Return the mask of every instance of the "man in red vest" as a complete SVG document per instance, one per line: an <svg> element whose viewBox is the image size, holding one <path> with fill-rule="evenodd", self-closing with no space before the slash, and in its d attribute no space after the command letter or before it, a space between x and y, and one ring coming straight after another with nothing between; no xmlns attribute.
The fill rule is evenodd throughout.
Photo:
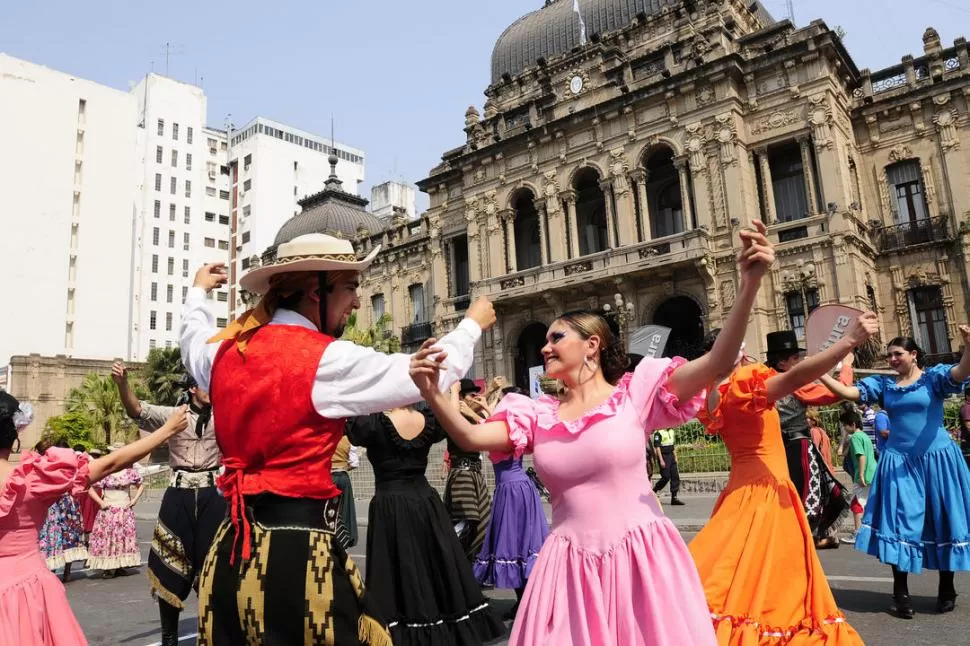
<svg viewBox="0 0 970 646"><path fill-rule="evenodd" d="M200 581L199 644L302 643L391 645L385 625L370 612L359 571L335 538L340 491L331 480L331 458L343 434L345 417L365 415L418 402L421 398L408 373L410 355L386 355L338 339L349 316L358 306L359 273L372 262L379 249L359 261L350 242L322 234L307 234L279 246L277 260L247 273L240 281L241 288L263 297L257 306L220 332L206 304L206 293L227 281L222 264L204 265L187 297L181 327L181 352L188 371L210 395L225 473L217 483L227 499L230 517L220 528L204 564ZM447 389L471 368L478 338L496 320L492 304L481 298L470 307L463 322L439 341L428 340L444 354L441 387Z"/></svg>

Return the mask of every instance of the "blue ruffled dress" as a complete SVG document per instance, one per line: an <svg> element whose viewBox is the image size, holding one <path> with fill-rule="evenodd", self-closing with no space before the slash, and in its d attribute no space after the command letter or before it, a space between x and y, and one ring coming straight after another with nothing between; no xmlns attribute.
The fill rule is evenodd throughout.
<svg viewBox="0 0 970 646"><path fill-rule="evenodd" d="M919 573L923 568L948 571L970 570L970 473L959 448L946 431L943 422L943 401L948 395L962 392L965 385L956 383L950 378L951 365L938 365L926 370L915 383L899 388L891 376L880 375L866 378L857 383L863 402L879 404L889 415L891 426L890 436L878 461L877 470L856 542L856 549L872 555L904 572Z"/></svg>

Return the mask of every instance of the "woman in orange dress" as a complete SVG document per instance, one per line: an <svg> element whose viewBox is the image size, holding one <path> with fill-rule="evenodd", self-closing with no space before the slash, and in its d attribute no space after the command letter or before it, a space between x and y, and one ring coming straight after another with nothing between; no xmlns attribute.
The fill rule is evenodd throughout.
<svg viewBox="0 0 970 646"><path fill-rule="evenodd" d="M742 349L736 369L715 388L710 389L706 408L697 416L712 434L720 433L732 458L729 482L716 503L711 520L689 545L703 584L720 646L807 646L862 645L862 641L838 609L817 556L812 535L799 494L790 480L778 413L772 403L823 374L876 330L877 320L873 313L861 315L842 339L823 352L804 361L782 374L760 364L751 364Z"/></svg>

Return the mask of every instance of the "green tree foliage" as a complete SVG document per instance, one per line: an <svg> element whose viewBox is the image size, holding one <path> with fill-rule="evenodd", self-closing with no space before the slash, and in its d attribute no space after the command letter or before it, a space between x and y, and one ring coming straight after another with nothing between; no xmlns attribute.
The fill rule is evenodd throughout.
<svg viewBox="0 0 970 646"><path fill-rule="evenodd" d="M390 328L392 321L390 314L385 314L370 328L358 328L358 321L357 312L353 312L349 318L341 338L362 346L372 348L377 351L387 354L401 351L401 340L391 332Z"/></svg>
<svg viewBox="0 0 970 646"><path fill-rule="evenodd" d="M100 445L92 436L90 423L84 414L74 412L68 412L62 415L49 418L40 440L51 445L57 445L63 442L72 448L77 445L83 445L87 451Z"/></svg>
<svg viewBox="0 0 970 646"><path fill-rule="evenodd" d="M131 440L136 432L136 426L127 416L123 408L117 388L110 376L88 373L79 387L75 388L69 393L67 403L67 413L79 416L87 424L91 438L97 445L110 445L114 442ZM145 388L140 382L133 382L132 387L137 397L146 397Z"/></svg>
<svg viewBox="0 0 970 646"><path fill-rule="evenodd" d="M182 381L185 375L185 371L178 348L156 348L150 351L143 371L144 381L152 403L165 406L175 406L182 391Z"/></svg>

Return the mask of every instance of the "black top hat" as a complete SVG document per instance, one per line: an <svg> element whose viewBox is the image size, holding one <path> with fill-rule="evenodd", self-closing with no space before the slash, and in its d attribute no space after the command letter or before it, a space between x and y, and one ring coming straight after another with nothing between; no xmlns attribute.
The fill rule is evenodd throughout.
<svg viewBox="0 0 970 646"><path fill-rule="evenodd" d="M466 378L460 379L459 395L462 397L470 393L479 393L481 389L473 380Z"/></svg>
<svg viewBox="0 0 970 646"><path fill-rule="evenodd" d="M190 374L186 373L182 377L180 385L183 389L187 390L198 387L196 380Z"/></svg>
<svg viewBox="0 0 970 646"><path fill-rule="evenodd" d="M805 351L804 348L799 347L798 339L795 331L781 331L768 333L767 337L767 354L779 354L786 353L794 354Z"/></svg>

